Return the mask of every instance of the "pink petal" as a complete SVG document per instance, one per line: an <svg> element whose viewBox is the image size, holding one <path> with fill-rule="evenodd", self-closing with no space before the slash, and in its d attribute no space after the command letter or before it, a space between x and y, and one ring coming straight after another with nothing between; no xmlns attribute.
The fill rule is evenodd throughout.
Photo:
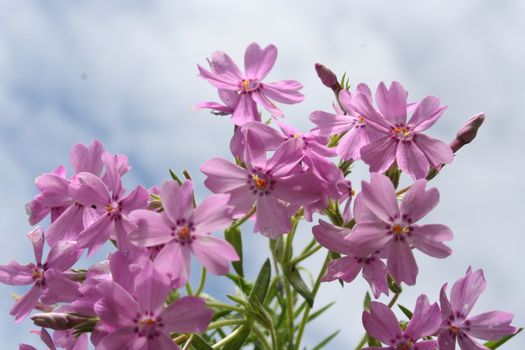
<svg viewBox="0 0 525 350"><path fill-rule="evenodd" d="M82 254L82 250L77 247L77 242L73 241L60 241L51 248L48 254L46 261L48 267L55 269L61 272L66 270L73 266L79 259Z"/></svg>
<svg viewBox="0 0 525 350"><path fill-rule="evenodd" d="M167 307L162 314L162 318L165 324L166 330L170 332L185 333L200 333L205 331L211 321L213 315L213 311L206 307L204 299L196 297L182 297Z"/></svg>
<svg viewBox="0 0 525 350"><path fill-rule="evenodd" d="M271 158L267 161L267 170L270 170L274 177L281 177L287 175L290 171L294 169L301 160L303 156L302 147L298 143L294 142L293 143L294 139L290 139L279 146Z"/></svg>
<svg viewBox="0 0 525 350"><path fill-rule="evenodd" d="M349 233L350 235L351 230L346 228L341 228L319 219L319 225L314 226L312 229L313 234L316 240L322 245L331 251L343 254L350 254L352 244L348 242L345 238Z"/></svg>
<svg viewBox="0 0 525 350"><path fill-rule="evenodd" d="M383 173L391 166L396 159L396 154L398 142L389 136L385 136L374 141L362 147L360 152L362 160L370 166L370 172Z"/></svg>
<svg viewBox="0 0 525 350"><path fill-rule="evenodd" d="M469 327L468 334L480 339L489 340L495 340L514 333L518 330L509 324L513 321L514 314L500 311L492 311L490 312L486 312L467 319L470 323Z"/></svg>
<svg viewBox="0 0 525 350"><path fill-rule="evenodd" d="M197 232L205 234L226 228L231 224L232 218L233 208L228 205L230 197L229 195L218 194L207 197L195 210L193 216L194 220L194 224Z"/></svg>
<svg viewBox="0 0 525 350"><path fill-rule="evenodd" d="M142 311L154 312L156 315L162 309L165 301L171 289L171 282L166 275L157 271L154 267L152 262L148 260L142 267L142 270L137 275L135 281L135 288L137 292L137 299Z"/></svg>
<svg viewBox="0 0 525 350"><path fill-rule="evenodd" d="M363 181L362 186L363 200L365 205L380 219L385 222L389 222L396 218L400 218L400 214L395 189L389 178L381 174L372 173L370 183Z"/></svg>
<svg viewBox="0 0 525 350"><path fill-rule="evenodd" d="M447 297L446 293L447 283L445 283L442 287L440 291L440 306L442 315L442 319L445 319L449 317L453 314L453 310L451 305Z"/></svg>
<svg viewBox="0 0 525 350"><path fill-rule="evenodd" d="M363 312L362 321L367 333L384 343L392 346L396 340L396 338L401 336L401 329L393 312L384 304L377 302L372 302L370 305L370 312Z"/></svg>
<svg viewBox="0 0 525 350"><path fill-rule="evenodd" d="M309 173L303 173L281 178L277 180L271 193L272 196L293 204L302 205L310 204L317 201L322 198L322 194L319 180L313 175Z"/></svg>
<svg viewBox="0 0 525 350"><path fill-rule="evenodd" d="M142 186L138 185L136 188L120 201L120 204L124 213L128 213L134 210L139 209L146 209L149 197L148 191Z"/></svg>
<svg viewBox="0 0 525 350"><path fill-rule="evenodd" d="M390 273L397 283L405 282L408 285L413 285L416 283L416 279L418 272L418 268L413 254L406 240L399 240L393 239L390 244L388 255L387 268L389 273Z"/></svg>
<svg viewBox="0 0 525 350"><path fill-rule="evenodd" d="M463 336L459 337L458 336L458 341L459 345L462 350L487 350L487 347L479 343L471 337L468 335L464 334Z"/></svg>
<svg viewBox="0 0 525 350"><path fill-rule="evenodd" d="M404 215L414 223L418 221L436 207L439 201L439 191L435 188L431 188L425 191L427 181L423 179L420 179L413 184L405 195L401 204L401 214Z"/></svg>
<svg viewBox="0 0 525 350"><path fill-rule="evenodd" d="M101 173L103 165L101 157L104 152L104 147L99 141L95 140L88 147L81 143L78 143L73 146L70 152L70 160L75 170L75 173L88 172L98 176Z"/></svg>
<svg viewBox="0 0 525 350"><path fill-rule="evenodd" d="M436 340L423 340L425 341L420 341L415 343L415 345L414 349L421 350L438 350L438 341Z"/></svg>
<svg viewBox="0 0 525 350"><path fill-rule="evenodd" d="M428 173L429 169L429 162L424 154L418 147L415 142L399 142L397 149L396 157L399 168L408 174L414 179L422 179L426 177Z"/></svg>
<svg viewBox="0 0 525 350"><path fill-rule="evenodd" d="M164 210L164 212L173 224L180 219L188 219L193 210L193 199L194 189L192 181L186 181L181 185L172 180L164 182L160 190L160 195Z"/></svg>
<svg viewBox="0 0 525 350"><path fill-rule="evenodd" d="M154 263L155 268L160 272L168 276L172 281L172 287L175 288L182 286L188 281L190 270L190 250L186 247L181 246L179 243L173 242L166 245L156 257Z"/></svg>
<svg viewBox="0 0 525 350"><path fill-rule="evenodd" d="M452 334L448 329L444 329L446 330L442 331L438 334L438 338L439 350L455 350L456 348L456 335ZM466 350L468 349L464 349L462 350Z"/></svg>
<svg viewBox="0 0 525 350"><path fill-rule="evenodd" d="M382 260L378 258L374 258L373 260L369 262L364 264L362 274L369 284L373 292L375 298L379 298L380 294L383 293L387 296L389 294L387 280L387 269L385 265Z"/></svg>
<svg viewBox="0 0 525 350"><path fill-rule="evenodd" d="M321 280L323 282L334 281L332 280L341 279L348 283L352 282L356 277L361 270L364 264L357 262L356 258L349 256L331 260L324 275Z"/></svg>
<svg viewBox="0 0 525 350"><path fill-rule="evenodd" d="M86 206L90 206L94 205L99 206L104 206L112 202L111 200L108 189L101 179L90 173L82 172L76 175L74 182L71 183L69 187L69 193L74 199L76 201Z"/></svg>
<svg viewBox="0 0 525 350"><path fill-rule="evenodd" d="M291 231L291 225L290 221L292 213L289 207L285 207L279 200L272 196L263 196L257 198L256 206L257 208L256 220L254 228L254 232L259 232L268 237L274 239L281 235Z"/></svg>
<svg viewBox="0 0 525 350"><path fill-rule="evenodd" d="M96 287L102 297L95 303L94 308L96 315L100 317L102 321L116 327L127 326L135 326L133 320L140 309L138 304L132 296L118 284L113 281L108 280L102 281Z"/></svg>
<svg viewBox="0 0 525 350"><path fill-rule="evenodd" d="M238 90L239 86L238 85L241 79L233 79L227 76L222 76L211 72L202 67L203 66L198 65L199 75L201 77L208 81L212 85L219 89L231 90L234 91Z"/></svg>
<svg viewBox="0 0 525 350"><path fill-rule="evenodd" d="M435 139L423 134L418 134L416 139L414 141L417 146L425 155L432 166L437 169L443 164L448 164L452 162L454 157L452 150L450 146L439 140Z"/></svg>
<svg viewBox="0 0 525 350"><path fill-rule="evenodd" d="M310 121L312 121L317 126L312 130L323 136L329 136L342 133L347 131L352 128L352 127L355 122L355 118L348 115L343 115L333 114L321 111L313 111L309 116Z"/></svg>
<svg viewBox="0 0 525 350"><path fill-rule="evenodd" d="M73 204L60 215L49 227L46 233L46 240L49 245L53 245L63 239L75 239L84 228L83 221L83 215L84 207L78 204Z"/></svg>
<svg viewBox="0 0 525 350"><path fill-rule="evenodd" d="M104 350L127 349L131 349L135 341L138 340L133 326L129 326L120 329L116 331L109 334L105 337L97 344L96 349L99 350Z"/></svg>
<svg viewBox="0 0 525 350"><path fill-rule="evenodd" d="M65 277L62 273L55 269L48 269L44 275L46 282L46 287L41 297L42 303L50 305L60 302L72 302L83 296L79 291L80 284Z"/></svg>
<svg viewBox="0 0 525 350"><path fill-rule="evenodd" d="M284 113L270 100L268 98L262 90L258 91L254 91L251 95L253 100L258 103L262 105L267 111L271 113L272 116L277 117L283 117Z"/></svg>
<svg viewBox="0 0 525 350"><path fill-rule="evenodd" d="M405 331L406 335L415 340L427 336L433 335L439 328L442 320L441 317L441 313L437 303L430 305L426 295L420 295L417 300L413 315Z"/></svg>
<svg viewBox="0 0 525 350"><path fill-rule="evenodd" d="M42 290L38 285L33 285L29 291L17 301L10 311L10 314L15 317L15 322L21 322L33 309L37 303L41 294L42 294Z"/></svg>
<svg viewBox="0 0 525 350"><path fill-rule="evenodd" d="M388 121L384 119L382 115L377 112L372 105L370 97L362 93L357 93L353 100L353 104L355 111L366 118L366 120L371 122L377 129L382 131L386 133L389 133L391 125Z"/></svg>
<svg viewBox="0 0 525 350"><path fill-rule="evenodd" d="M41 175L36 178L35 183L37 187L42 193L42 195L40 203L47 207L54 207L65 206L69 204L71 200L68 191L68 187L71 181L63 177L53 173L46 173Z"/></svg>
<svg viewBox="0 0 525 350"><path fill-rule="evenodd" d="M413 229L410 241L415 247L428 255L438 258L444 258L450 255L452 252L451 248L445 245L442 241L449 241L453 239L453 234L447 226L438 224L433 224L431 225L425 225L421 226L415 225L412 226Z"/></svg>
<svg viewBox="0 0 525 350"><path fill-rule="evenodd" d="M111 227L113 223L109 215L103 215L99 220L89 227L80 233L77 239L77 246L84 248L88 248L88 256L90 256L96 252L109 238Z"/></svg>
<svg viewBox="0 0 525 350"><path fill-rule="evenodd" d="M239 257L233 247L226 241L219 238L207 235L196 235L194 240L191 245L192 251L200 262L212 273L218 275L224 275L228 273L229 265L230 262L239 260Z"/></svg>
<svg viewBox="0 0 525 350"><path fill-rule="evenodd" d="M205 184L208 189L215 193L225 193L243 186L245 186L249 175L246 170L222 158L212 158L205 162L200 168L200 169L207 177Z"/></svg>
<svg viewBox="0 0 525 350"><path fill-rule="evenodd" d="M482 271L480 268L478 271L468 273L463 277L455 282L451 290L451 304L454 311L459 312L465 316L469 314L472 308L481 294L486 288L486 282Z"/></svg>
<svg viewBox="0 0 525 350"><path fill-rule="evenodd" d="M0 265L0 283L11 285L26 285L34 283L33 272L36 267L37 266L33 264L23 265L18 264L16 261L12 261L8 264L4 265Z"/></svg>
<svg viewBox="0 0 525 350"><path fill-rule="evenodd" d="M37 263L41 263L42 259L42 255L44 246L45 239L44 238L44 232L41 227L36 227L27 234L27 236L31 242L32 243L36 261Z"/></svg>
<svg viewBox="0 0 525 350"><path fill-rule="evenodd" d="M243 76L240 71L238 67L232 59L225 53L221 51L216 51L212 53L210 65L214 73L226 78L231 81L235 81L240 82L243 80Z"/></svg>
<svg viewBox="0 0 525 350"><path fill-rule="evenodd" d="M372 213L368 208L363 200L363 196L361 191L355 198L353 212L356 223L360 223L366 221L376 221L378 220L377 216Z"/></svg>
<svg viewBox="0 0 525 350"><path fill-rule="evenodd" d="M213 110L210 112L214 113L219 112L221 115L232 114L234 109L231 107L222 105L222 104L216 102L210 101L204 101L196 104L191 107L192 110L209 109ZM235 107L237 104L236 102Z"/></svg>
<svg viewBox="0 0 525 350"><path fill-rule="evenodd" d="M270 83L264 83L262 86L261 92L267 97L278 102L288 104L294 104L302 102L304 99L304 95L298 91L302 88L302 84L294 80L283 80L278 82Z"/></svg>
<svg viewBox="0 0 525 350"><path fill-rule="evenodd" d="M246 214L253 206L257 198L257 196L251 193L248 187L246 186L230 191L229 194L231 195L229 203L231 205L234 207L234 217Z"/></svg>
<svg viewBox="0 0 525 350"><path fill-rule="evenodd" d="M179 348L177 345L169 335L163 332L160 332L157 336L152 339L148 338L147 342L148 350L178 350Z"/></svg>
<svg viewBox="0 0 525 350"><path fill-rule="evenodd" d="M407 109L407 93L401 84L396 81L393 81L388 90L383 82L380 83L376 91L376 102L379 109L385 118L393 124L395 125L399 124L406 125Z"/></svg>
<svg viewBox="0 0 525 350"><path fill-rule="evenodd" d="M446 108L446 106L439 106L439 98L432 96L428 96L421 100L415 109L412 116L407 124L412 127L415 132L420 132L426 130L432 126L441 116L443 112Z"/></svg>
<svg viewBox="0 0 525 350"><path fill-rule="evenodd" d="M165 219L165 214L157 213L150 210L140 209L132 212L128 218L137 226L137 230L130 233L129 238L136 245L143 247L149 247L164 244L168 242L172 239L171 235L172 229L168 226L169 220Z"/></svg>
<svg viewBox="0 0 525 350"><path fill-rule="evenodd" d="M232 114L232 121L237 125L242 125L248 122L260 121L260 115L257 109L256 103L251 94L245 93L241 94L237 104Z"/></svg>
<svg viewBox="0 0 525 350"><path fill-rule="evenodd" d="M252 43L246 49L244 58L245 64L246 78L260 80L264 79L273 66L276 60L277 56L277 48L273 45L269 45L263 49L256 43Z"/></svg>
<svg viewBox="0 0 525 350"><path fill-rule="evenodd" d="M119 192L121 188L121 181L120 176L117 169L118 156L112 154L108 152L104 152L102 156L102 160L105 166L106 171L103 178L104 182L107 186L110 191L114 194Z"/></svg>
<svg viewBox="0 0 525 350"><path fill-rule="evenodd" d="M357 224L350 235L345 238L348 242L349 246L355 256L365 257L384 247L394 237L390 232L390 227L386 228L384 223L379 222L365 221Z"/></svg>
<svg viewBox="0 0 525 350"><path fill-rule="evenodd" d="M350 159L357 160L361 158L361 149L365 146L370 143L368 132L365 125L364 127L355 127L351 129L340 139L339 143L336 148L337 154L344 160L348 160Z"/></svg>

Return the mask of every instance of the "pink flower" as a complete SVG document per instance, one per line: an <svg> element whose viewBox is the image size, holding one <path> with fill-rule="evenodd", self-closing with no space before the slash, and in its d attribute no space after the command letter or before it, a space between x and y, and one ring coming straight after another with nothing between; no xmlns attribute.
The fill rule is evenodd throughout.
<svg viewBox="0 0 525 350"><path fill-rule="evenodd" d="M275 117L282 117L283 113L271 100L289 104L299 103L305 98L299 91L303 86L295 80L285 80L273 83L261 83L273 66L277 57L277 50L275 46L270 45L263 49L256 43L251 43L245 51L245 74L241 73L238 67L226 53L218 51L214 52L210 62L211 72L198 65L200 76L219 89L234 92L240 95L232 113L232 120L235 124L240 125L249 121L260 121L260 116L256 104L260 104Z"/></svg>
<svg viewBox="0 0 525 350"><path fill-rule="evenodd" d="M317 125L312 131L323 136L329 136L339 134L344 134L341 138L335 150L340 157L344 160L357 160L361 158L360 152L362 148L378 138L377 126L365 116L357 112L353 106L353 100L358 92L371 98L370 90L366 84L359 84L357 87L357 92L353 94L346 90L341 90L338 94L339 102L344 110L341 113L333 114L321 111L316 111L310 114L310 120Z"/></svg>
<svg viewBox="0 0 525 350"><path fill-rule="evenodd" d="M232 207L228 205L229 195L214 195L209 197L194 209L193 204L193 185L191 181L186 181L181 187L174 181L167 181L161 186L160 195L164 211L159 213L148 210L136 210L129 216L138 228L130 234L130 239L133 243L142 247L163 246L155 259L155 266L158 270L171 277L176 287L181 286L187 282L190 271L190 258L192 253L212 273L224 276L228 271L229 262L240 259L235 250L228 242L210 235L210 232L224 229L232 223Z"/></svg>
<svg viewBox="0 0 525 350"><path fill-rule="evenodd" d="M96 327L106 331L106 335L96 344L96 350L133 349L142 350L151 349L166 350L179 349L170 336L170 332L185 333L199 333L205 331L212 318L213 312L205 306L204 299L193 297L182 297L165 308L164 304L171 289L169 280L166 276L155 269L150 261L146 261L135 280L136 295L131 294L119 284L113 281L103 281L97 286L102 298L95 303L95 312L101 318Z"/></svg>
<svg viewBox="0 0 525 350"><path fill-rule="evenodd" d="M451 148L441 141L421 133L433 125L440 117L446 107L439 105L439 99L432 96L427 96L417 104L411 118L407 121L407 93L400 83L394 81L388 90L383 82L378 86L375 97L379 112L372 106L370 95L359 92L353 101L354 109L366 118L380 127L381 137L365 146L361 150L361 157L370 167L370 171L380 173L386 171L395 161L400 169L407 173L414 179L420 179L426 177L431 166L437 169L443 164L452 163L453 155Z"/></svg>
<svg viewBox="0 0 525 350"><path fill-rule="evenodd" d="M510 325L514 315L510 313L499 311L486 312L472 317L468 317L469 314L481 293L485 290L486 282L481 269L474 272L469 268L465 276L456 281L451 289L450 302L447 297L446 292L447 284L443 285L440 295L440 299L442 318L442 322L438 337L440 350L453 350L457 340L461 349L466 350L480 350L487 348L479 343L473 338L488 340L495 340L507 335L515 333L517 329Z"/></svg>
<svg viewBox="0 0 525 350"><path fill-rule="evenodd" d="M389 307L379 302L372 302L370 305L370 312L363 312L363 324L368 334L384 343L387 347L378 348L376 347L363 349L375 350L379 349L398 350L436 350L439 343L435 340L425 340L419 341L421 338L432 335L438 330L440 323L440 310L437 303L430 305L426 295L422 295L417 298L415 309L412 317L404 331L402 330L396 317Z"/></svg>
<svg viewBox="0 0 525 350"><path fill-rule="evenodd" d="M79 285L65 277L63 273L77 262L81 255L82 250L76 248L76 242L72 241L60 241L51 248L48 254L46 261L42 264L42 257L45 240L43 230L37 227L28 234L28 238L32 241L36 262L25 265L21 265L14 261L6 265L0 265L0 282L11 285L26 285L33 284L32 288L22 297L16 302L10 312L15 318L16 322L23 320L31 311L35 306L40 298L44 304L52 304L61 301L73 301L79 296L78 289Z"/></svg>
<svg viewBox="0 0 525 350"><path fill-rule="evenodd" d="M348 283L353 281L361 270L363 275L372 289L374 295L377 299L381 293L388 295L387 275L386 266L381 260L376 252L357 255L354 254L355 250L345 238L352 231L349 229L341 228L320 220L318 225L312 228L315 239L322 245L331 251L346 255L347 256L330 261L326 272L322 279L323 282L341 279Z"/></svg>
<svg viewBox="0 0 525 350"><path fill-rule="evenodd" d="M230 204L234 206L234 214L240 215L247 214L255 203L257 210L254 232L259 232L273 239L282 234L289 232L291 228L290 218L300 206L317 201L321 195L317 178L311 174L298 172L298 165L303 157L298 156L299 150L281 145L268 161L263 154L246 164L247 168L242 168L222 158L213 158L207 161L201 166L201 170L207 177L205 184L213 193L225 193L230 195Z"/></svg>
<svg viewBox="0 0 525 350"><path fill-rule="evenodd" d="M444 258L451 254L451 249L442 242L451 240L453 235L447 226L438 224L426 225L417 225L416 223L436 206L439 200L439 192L434 188L425 191L427 181L423 179L416 181L405 195L400 205L398 205L396 193L391 181L384 175L372 173L370 183L362 182L362 193L356 198L356 208L355 212L356 224L351 234L346 238L352 245L352 249L361 254L365 252L371 253L377 250L383 250L387 255L387 270L398 283L404 282L410 285L415 285L418 269L412 250L416 248L428 255L439 258ZM363 205L357 205L360 201L362 196Z"/></svg>

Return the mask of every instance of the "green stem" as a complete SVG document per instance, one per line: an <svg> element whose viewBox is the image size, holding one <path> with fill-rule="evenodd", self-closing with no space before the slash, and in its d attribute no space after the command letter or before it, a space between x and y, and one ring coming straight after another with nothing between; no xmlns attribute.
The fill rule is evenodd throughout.
<svg viewBox="0 0 525 350"><path fill-rule="evenodd" d="M206 280L207 275L207 271L205 267L202 267L201 277L199 285L197 291L195 295L198 296L201 294L204 288Z"/></svg>
<svg viewBox="0 0 525 350"><path fill-rule="evenodd" d="M360 350L365 344L367 340L367 334L365 331L365 333L358 344L355 348L355 350Z"/></svg>
<svg viewBox="0 0 525 350"><path fill-rule="evenodd" d="M395 293L388 305L389 308L392 308L398 299L400 295L400 293Z"/></svg>
<svg viewBox="0 0 525 350"><path fill-rule="evenodd" d="M294 265L306 259L317 252L318 251L322 248L324 247L320 245L317 245L315 248L305 253L304 253L298 257L294 258L290 263L292 265Z"/></svg>
<svg viewBox="0 0 525 350"><path fill-rule="evenodd" d="M240 326L231 333L216 343L212 346L213 349L217 349L221 347L231 341L243 330L243 326Z"/></svg>
<svg viewBox="0 0 525 350"><path fill-rule="evenodd" d="M256 209L255 205L247 214L233 223L229 228L230 229L235 229L239 227L244 223L251 217L255 214L256 210Z"/></svg>
<svg viewBox="0 0 525 350"><path fill-rule="evenodd" d="M194 334L190 335L188 339L184 345L183 344L182 350L186 350L190 348L189 347L193 339L193 335Z"/></svg>
<svg viewBox="0 0 525 350"><path fill-rule="evenodd" d="M209 324L208 329L206 330L210 330L223 327L225 326L238 325L242 325L247 323L248 321L244 319L227 319L225 320L217 321Z"/></svg>
<svg viewBox="0 0 525 350"><path fill-rule="evenodd" d="M188 296L193 296L193 292L189 281L188 281L185 286L186 288L186 289Z"/></svg>
<svg viewBox="0 0 525 350"><path fill-rule="evenodd" d="M252 326L252 329L256 336L258 338L262 345L265 350L272 350L272 346L271 345L268 341L266 337L263 333L256 325Z"/></svg>
<svg viewBox="0 0 525 350"><path fill-rule="evenodd" d="M308 305L305 309L299 328L296 342L295 343L295 350L299 350L300 346L301 339L303 335L304 331L311 309L312 308ZM312 295L314 300L320 286L322 276L323 276L326 271L328 264L330 260L330 252L327 253L325 260L322 267L316 280L312 291Z"/></svg>
<svg viewBox="0 0 525 350"><path fill-rule="evenodd" d="M223 309L235 311L239 313L241 313L245 310L243 308L232 305L221 303L220 302L206 301L206 305L209 307L221 309Z"/></svg>

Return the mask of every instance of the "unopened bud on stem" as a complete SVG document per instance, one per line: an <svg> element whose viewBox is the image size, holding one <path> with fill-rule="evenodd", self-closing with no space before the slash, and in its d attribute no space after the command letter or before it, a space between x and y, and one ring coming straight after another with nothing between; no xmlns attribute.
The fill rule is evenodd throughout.
<svg viewBox="0 0 525 350"><path fill-rule="evenodd" d="M455 153L464 146L472 141L476 136L478 130L483 123L485 119L484 113L480 113L475 115L467 121L463 127L459 130L455 139L449 145L454 153Z"/></svg>
<svg viewBox="0 0 525 350"><path fill-rule="evenodd" d="M72 314L55 312L51 312L49 313L42 313L36 314L31 317L35 325L46 328L50 328L56 330L65 330L70 329L87 321L89 319L84 317Z"/></svg>
<svg viewBox="0 0 525 350"><path fill-rule="evenodd" d="M334 72L333 72L328 68L320 63L316 63L315 65L315 69L319 78L321 79L322 83L326 86L330 88L337 94L342 88L338 81L337 77Z"/></svg>

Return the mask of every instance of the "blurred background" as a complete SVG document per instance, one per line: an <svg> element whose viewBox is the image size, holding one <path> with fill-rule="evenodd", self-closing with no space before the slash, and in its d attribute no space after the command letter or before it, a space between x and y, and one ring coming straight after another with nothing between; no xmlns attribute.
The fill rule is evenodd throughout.
<svg viewBox="0 0 525 350"><path fill-rule="evenodd" d="M34 177L64 164L71 171L68 152L74 143L99 139L110 152L127 154L133 169L125 178L128 190L139 184L149 187L169 178L167 168L191 170L200 200L209 194L198 166L215 155L229 157L228 144L233 129L228 117L216 117L205 111L190 111L191 105L204 100L217 100L216 89L197 76L196 63L204 64L213 50L225 50L241 67L245 47L254 40L263 46L272 43L279 48L279 58L267 81L294 79L303 82L306 98L301 105L283 106L288 121L305 131L312 127L307 115L314 110L331 111L332 93L317 80L313 63L322 62L340 75L346 71L352 83L366 82L374 89L380 81L399 80L409 92L412 101L432 94L450 107L429 134L448 142L471 115L484 110L487 119L474 143L461 150L452 165L446 167L432 183L440 189L441 203L424 222L447 224L456 235L450 244L455 253L444 261L417 254L420 271L417 286L406 288L399 302L412 309L418 294L425 293L435 302L441 285L461 278L468 266L484 269L488 286L472 313L496 310L515 312L515 325L525 326L525 276L525 226L522 221L525 211L525 121L524 114L525 88L525 2L505 0L421 1L230 1L16 1L0 0L0 263L33 261L33 252L25 235L30 229L23 206L35 195ZM362 335L361 304L367 287L361 279L343 288L336 282L321 285L318 307L335 300L338 305L310 325L305 340L310 347L337 329L342 330L328 349L353 349ZM13 303L9 293L23 294L27 289L0 285L0 348L15 350L20 342L40 345L29 319L16 326L8 313ZM254 278L266 256L259 247L268 243L247 226L244 231L247 276ZM234 287L211 277L207 289L221 299ZM366 167L359 165L350 177L358 189L366 174ZM295 239L299 243L311 240L310 225L302 224ZM525 348L525 336L519 335L503 349L516 350ZM306 263L316 276L324 256L320 253ZM108 250L96 255L102 259Z"/></svg>

